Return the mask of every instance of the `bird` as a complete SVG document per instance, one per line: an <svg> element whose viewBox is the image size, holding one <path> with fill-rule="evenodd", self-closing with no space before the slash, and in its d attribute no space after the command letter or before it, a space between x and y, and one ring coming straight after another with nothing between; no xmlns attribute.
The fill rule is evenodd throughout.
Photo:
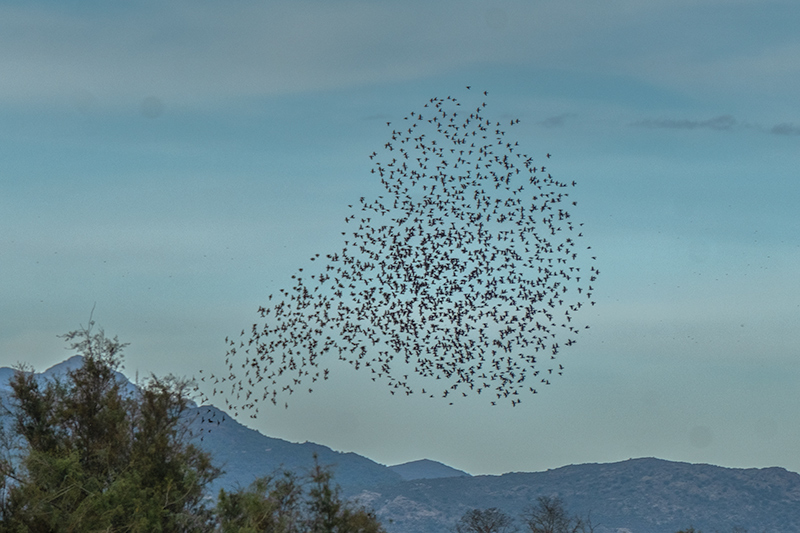
<svg viewBox="0 0 800 533"><path fill-rule="evenodd" d="M226 337L226 386L213 391L224 396L234 412L254 410L261 401L289 406L288 398L304 381L328 380L333 361L341 361L387 385L390 394L398 398L412 394L417 386L428 398L440 398L458 390L455 401L484 390L494 390L493 405L506 400L514 407L520 404L519 392L538 393L526 383L542 370L549 376L564 366L554 362L564 347L574 345L581 328L574 322L600 271L592 264L598 257L582 243L586 229L563 207L576 180L560 181L544 170L543 160L520 152L520 142L507 138L498 121L490 118L486 101L464 104L452 96L430 98L421 108L403 118L408 126L399 131L387 122L389 140L368 156L383 193L348 203L343 217L349 228L340 249L311 257L311 263L299 267L281 293L258 310L258 319L240 334L241 341ZM441 396L430 392L436 387L442 387ZM251 353L242 352L244 340Z"/></svg>

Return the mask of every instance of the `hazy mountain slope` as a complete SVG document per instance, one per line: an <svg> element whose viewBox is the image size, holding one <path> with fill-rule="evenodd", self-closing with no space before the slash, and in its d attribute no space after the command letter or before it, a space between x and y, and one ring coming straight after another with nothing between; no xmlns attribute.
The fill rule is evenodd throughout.
<svg viewBox="0 0 800 533"><path fill-rule="evenodd" d="M300 472L308 471L313 465L315 453L320 464L334 466L334 479L342 488L346 495L351 495L371 486L393 484L401 481L401 476L386 467L357 454L337 452L319 444L309 443L294 443L280 439L267 437L242 425L215 407L203 406L191 410L187 415L192 419L191 426L196 435L195 442L210 453L217 464L225 470L225 474L212 485L214 495L220 487L247 486L254 478L285 469ZM209 417L215 421L211 425L202 422Z"/></svg>
<svg viewBox="0 0 800 533"><path fill-rule="evenodd" d="M800 532L800 475L778 468L754 469L731 469L708 465L681 463L644 458L615 463L574 465L537 473L512 473L499 476L483 476L409 481L362 493L362 499L370 502L384 521L393 521L392 531L412 533L444 531L468 509L497 507L515 517L540 496L559 495L570 510L583 515L590 513L598 533L627 529L634 533L672 533L691 525L708 533L730 531L736 526L746 528L752 533L764 531L785 533Z"/></svg>
<svg viewBox="0 0 800 533"><path fill-rule="evenodd" d="M356 495L361 502L374 507L390 533L438 533L448 531L459 517L468 509L498 507L515 518L539 496L559 495L572 513L591 514L596 533L673 533L690 525L706 533L731 532L734 527L744 527L751 533L800 533L800 475L781 468L733 469L701 464L679 463L650 458L634 459L617 463L573 465L538 473L511 473L500 476L471 476L435 461L424 460L388 467L353 453L341 453L311 442L300 444L265 436L242 425L216 407L192 407L186 416L198 444L210 452L215 461L227 471L212 487L212 496L221 488L249 484L255 477L286 469L302 472L311 468L315 453L322 465L335 465L335 481L343 487L345 495ZM42 380L61 375L80 361L72 358L42 373ZM8 402L7 380L12 372L0 367L0 401ZM210 417L215 421L210 425L203 420ZM414 478L403 482L402 476Z"/></svg>
<svg viewBox="0 0 800 533"><path fill-rule="evenodd" d="M333 466L336 482L341 486L345 495L351 495L373 485L391 484L401 481L401 476L387 467L354 453L336 452L327 447L312 443L295 443L265 436L244 426L216 407L206 406L190 408L185 415L192 433L196 435L194 442L211 453L215 464L223 468L224 474L208 488L211 495L216 496L220 488L232 488L240 485L245 487L257 477L270 474L285 469L302 473L312 469L315 453L321 465ZM81 356L74 356L38 374L42 380L64 377L68 371L83 363ZM8 406L10 389L7 380L14 374L12 369L3 366L0 370L0 402ZM137 387L122 374L117 372L117 377L126 391L133 392ZM214 420L213 424L202 423L209 418Z"/></svg>
<svg viewBox="0 0 800 533"><path fill-rule="evenodd" d="M75 355L49 368L42 372L36 373L41 383L54 379L64 379L66 375L69 371L80 367L83 363L83 357L79 355ZM13 375L15 370L8 367L0 367L0 392L10 392L9 380ZM127 376L117 371L115 374L117 380L121 385L122 390L131 393L136 391L136 385L128 380Z"/></svg>

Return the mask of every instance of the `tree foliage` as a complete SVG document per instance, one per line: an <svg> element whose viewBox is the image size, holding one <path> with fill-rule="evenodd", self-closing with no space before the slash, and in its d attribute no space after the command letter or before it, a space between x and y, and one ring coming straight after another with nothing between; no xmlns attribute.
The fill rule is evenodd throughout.
<svg viewBox="0 0 800 533"><path fill-rule="evenodd" d="M332 471L316 463L305 478L288 471L279 475L260 478L247 488L232 492L220 491L217 507L217 517L221 533L254 533L259 532L282 533L386 533L373 512L342 499L338 487L332 484Z"/></svg>
<svg viewBox="0 0 800 533"><path fill-rule="evenodd" d="M189 405L189 383L173 377L159 378L153 376L138 390L123 390L117 373L125 344L105 336L102 330L93 334L90 326L63 336L83 358L83 364L67 372L64 378L45 381L25 367L18 368L10 381L11 405L6 415L15 453L3 459L3 482L0 506L0 525L4 531L70 532L75 531L201 531L211 529L213 516L204 506L204 488L221 472L212 465L210 456L189 442L181 417Z"/></svg>
<svg viewBox="0 0 800 533"><path fill-rule="evenodd" d="M577 515L572 516L568 513L562 500L557 496L549 497L541 496L531 505L526 508L519 518L522 525L520 530L526 533L593 533L594 527L589 517L584 519ZM497 508L484 509L486 510L473 509L464 513L454 526L455 533L508 533L520 531L512 518Z"/></svg>
<svg viewBox="0 0 800 533"><path fill-rule="evenodd" d="M93 334L90 326L64 335L70 346L82 356L82 364L59 379L44 379L21 365L10 380L10 402L0 426L8 431L0 432L0 483L0 532L155 532L376 533L385 533L374 513L343 500L329 470L317 464L305 478L290 472L258 480L246 490L221 491L215 508L207 507L207 485L220 474L208 454L191 443L185 414L190 405L188 382L171 376L163 378L152 377L140 387L130 387L118 372L125 344L105 336L102 330Z"/></svg>

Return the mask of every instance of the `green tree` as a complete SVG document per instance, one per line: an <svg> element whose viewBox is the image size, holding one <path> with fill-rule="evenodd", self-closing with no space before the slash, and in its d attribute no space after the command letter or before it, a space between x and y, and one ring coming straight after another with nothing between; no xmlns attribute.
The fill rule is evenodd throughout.
<svg viewBox="0 0 800 533"><path fill-rule="evenodd" d="M513 519L497 508L490 508L485 510L473 509L465 512L455 525L454 529L456 533L505 533L516 530L514 529Z"/></svg>
<svg viewBox="0 0 800 533"><path fill-rule="evenodd" d="M269 476L257 479L248 488L230 492L221 489L217 502L216 512L219 532L224 533L254 533L258 532L295 533L300 531L301 509L303 490L295 474L288 471L277 477Z"/></svg>
<svg viewBox="0 0 800 533"><path fill-rule="evenodd" d="M91 321L88 327L68 333L65 338L83 358L83 365L67 372L66 378L43 382L27 368L19 367L10 381L12 404L7 415L11 421L9 429L17 451L16 457L6 457L0 464L3 476L0 506L0 525L4 531L76 532L80 531L175 532L212 530L213 517L204 505L204 487L221 473L212 465L209 455L190 443L181 416L189 406L189 382L172 377L160 378L153 376L138 391L123 390L117 373L125 344L105 336L103 330L93 334Z"/></svg>
<svg viewBox="0 0 800 533"><path fill-rule="evenodd" d="M284 472L280 475L260 478L247 488L231 492L220 490L216 511L219 532L224 533L385 533L384 529L373 512L342 499L339 488L332 484L332 471L316 463L308 475L303 477L291 472Z"/></svg>

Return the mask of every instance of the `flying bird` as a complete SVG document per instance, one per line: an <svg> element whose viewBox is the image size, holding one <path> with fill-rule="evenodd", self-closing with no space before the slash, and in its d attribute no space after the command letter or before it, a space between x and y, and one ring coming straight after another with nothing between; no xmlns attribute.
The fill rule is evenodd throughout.
<svg viewBox="0 0 800 533"><path fill-rule="evenodd" d="M233 410L252 410L259 402L283 403L302 383L330 379L330 363L337 359L387 384L390 393L441 388L441 395L489 391L492 405L503 399L517 406L520 392L537 392L525 383L543 371L564 370L555 360L563 346L572 346L581 328L573 322L591 294L583 273L596 257L583 255L581 227L564 207L571 184L554 179L537 158L519 152L519 143L507 140L499 122L486 116L486 101L464 110L460 101L452 96L431 98L420 111L409 114L402 130L391 129L383 157L372 151L373 172L384 190L383 194L351 203L344 219L352 229L340 250L310 258L314 262L291 277L291 284L258 310L258 320L240 335L248 342L228 338L226 387L214 392L225 396ZM591 265L591 282L600 273Z"/></svg>

